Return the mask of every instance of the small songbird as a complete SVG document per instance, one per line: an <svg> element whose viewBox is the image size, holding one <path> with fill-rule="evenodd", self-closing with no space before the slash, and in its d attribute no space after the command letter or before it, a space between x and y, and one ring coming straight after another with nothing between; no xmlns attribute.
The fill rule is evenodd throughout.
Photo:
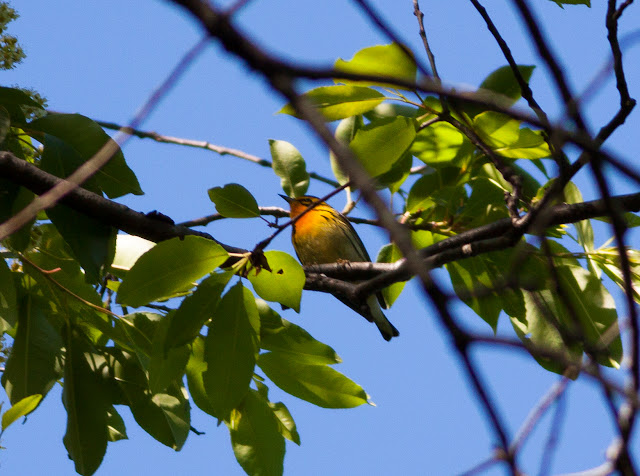
<svg viewBox="0 0 640 476"><path fill-rule="evenodd" d="M341 261L360 262L371 262L370 258L361 240L353 227L346 217L326 203L313 196L302 196L295 198L279 195L290 204L290 215L292 219L299 215L314 203L319 202L315 207L310 210L294 223L292 227L292 242L297 255L301 263L306 265L332 263ZM342 301L368 320L375 323L384 339L388 341L399 333L382 312L381 307L387 307L382 294L370 295L367 301L367 309Z"/></svg>

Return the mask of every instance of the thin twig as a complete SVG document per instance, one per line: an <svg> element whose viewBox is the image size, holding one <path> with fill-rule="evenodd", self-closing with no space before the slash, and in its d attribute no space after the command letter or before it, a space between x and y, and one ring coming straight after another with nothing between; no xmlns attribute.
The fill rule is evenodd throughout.
<svg viewBox="0 0 640 476"><path fill-rule="evenodd" d="M152 131L145 131L125 126L110 122L95 120L94 121L106 129L118 130L139 138L148 138L160 143L166 143L202 149L211 151L223 156L228 155L243 159L267 168L272 168L273 165L271 161L243 151L241 150L213 144L207 141L195 140L163 135L157 133ZM309 172L310 177L334 187L339 186L338 182L314 172Z"/></svg>

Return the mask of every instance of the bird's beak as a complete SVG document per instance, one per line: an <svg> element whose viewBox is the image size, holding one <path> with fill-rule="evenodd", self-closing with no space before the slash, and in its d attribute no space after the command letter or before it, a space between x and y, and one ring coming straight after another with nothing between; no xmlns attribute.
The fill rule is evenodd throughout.
<svg viewBox="0 0 640 476"><path fill-rule="evenodd" d="M280 194L278 195L290 204L295 200L285 195Z"/></svg>

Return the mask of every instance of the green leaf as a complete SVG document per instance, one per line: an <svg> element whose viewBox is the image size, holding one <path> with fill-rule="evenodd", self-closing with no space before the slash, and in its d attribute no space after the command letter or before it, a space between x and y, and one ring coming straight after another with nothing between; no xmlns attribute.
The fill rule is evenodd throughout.
<svg viewBox="0 0 640 476"><path fill-rule="evenodd" d="M149 388L152 393L159 393L163 392L174 382L181 382L183 377L190 353L188 346L186 344L172 348L167 351L165 345L170 327L173 322L169 314L158 322L153 337L151 352L148 370L149 378Z"/></svg>
<svg viewBox="0 0 640 476"><path fill-rule="evenodd" d="M107 142L113 141L96 122L86 117L78 114L53 114L33 121L29 125L29 129L50 134L60 139L76 150L84 161L90 160ZM116 198L131 193L138 195L143 193L135 175L127 165L120 148L101 170L96 173L95 177L102 191L110 198Z"/></svg>
<svg viewBox="0 0 640 476"><path fill-rule="evenodd" d="M371 110L385 100L385 96L376 90L367 87L343 85L336 86L326 86L313 89L304 94L307 99L312 102L317 109L321 112L327 121L333 121L346 118L364 113ZM300 118L291 105L287 103L278 113L288 114Z"/></svg>
<svg viewBox="0 0 640 476"><path fill-rule="evenodd" d="M512 171L522 179L522 199L529 203L536 195L541 186L541 184L528 172L521 167L516 163L510 163L509 166L514 170ZM476 170L476 176L487 177L497 184L499 184L502 189L511 193L513 189L512 185L504 179L502 175L492 163L486 163Z"/></svg>
<svg viewBox="0 0 640 476"><path fill-rule="evenodd" d="M44 139L40 139L43 145L42 157L40 163L42 170L59 177L68 177L87 160L73 146L62 139L51 134L45 133ZM100 183L100 178L97 174L87 179L82 185L82 188L101 195L102 191Z"/></svg>
<svg viewBox="0 0 640 476"><path fill-rule="evenodd" d="M428 211L436 207L440 207L445 213L456 214L462 203L459 199L466 198L464 188L467 179L460 169L456 167L445 167L430 171L417 180L411 187L406 203L406 211L412 213ZM435 220L439 217L431 217Z"/></svg>
<svg viewBox="0 0 640 476"><path fill-rule="evenodd" d="M125 439L129 439L126 433L126 428L124 422L122 418L118 413L112 405L107 412L107 419L108 441L113 442Z"/></svg>
<svg viewBox="0 0 640 476"><path fill-rule="evenodd" d="M13 274L4 259L0 259L0 335L10 329L14 327L18 319L18 310L16 294L13 278Z"/></svg>
<svg viewBox="0 0 640 476"><path fill-rule="evenodd" d="M147 378L142 368L138 365L134 356L116 349L113 353L113 358L110 363L114 377L120 386L125 399L124 403L128 405L137 423L148 433L159 442L177 451L181 449L189 433L190 425L190 410L186 390L176 382L169 386L165 393L153 394L149 391Z"/></svg>
<svg viewBox="0 0 640 476"><path fill-rule="evenodd" d="M202 281L194 293L183 300L179 308L172 314L165 344L165 350L177 346L191 342L199 333L208 320L214 317L214 312L219 302L224 289L233 275L233 272L224 272L222 273L214 273Z"/></svg>
<svg viewBox="0 0 640 476"><path fill-rule="evenodd" d="M597 263L591 258L590 253L594 251L594 233L590 220L583 220L573 224L577 233L578 243L582 246L586 253L587 262L590 270L594 272L599 276L599 268ZM564 189L564 196L566 203L571 204L581 203L584 201L581 193L577 186L572 182L568 182Z"/></svg>
<svg viewBox="0 0 640 476"><path fill-rule="evenodd" d="M39 404L42 398L41 394L34 394L26 397L17 402L8 410L2 415L2 433L13 423L20 418L25 416L32 412Z"/></svg>
<svg viewBox="0 0 640 476"><path fill-rule="evenodd" d="M282 318L263 301L257 300L257 306L261 321L261 336L260 345L262 349L276 351L289 356L293 360L313 365L320 365L340 363L341 359L331 347L313 338L310 334L300 327Z"/></svg>
<svg viewBox="0 0 640 476"><path fill-rule="evenodd" d="M534 253L520 267L520 273L524 277L539 288L535 291L524 291L526 314L522 316L512 316L512 322L517 333L527 345L531 343L539 348L551 350L565 356L569 361L578 362L584 345L589 349L599 351L598 362L604 365L618 367L622 354L622 346L619 333L610 334L617 324L617 315L614 300L596 275L581 267L564 247L550 240L549 244L554 255L556 280L562 291L558 293L553 287L545 258ZM549 359L537 359L545 368L560 373L564 371L564 366ZM608 335L608 341L602 341ZM565 306L565 298L569 307Z"/></svg>
<svg viewBox="0 0 640 476"><path fill-rule="evenodd" d="M279 423L268 403L254 390L250 390L246 395L240 407L234 411L233 416L228 425L233 449L238 462L249 475L274 476L280 476L283 472L283 463L285 451L285 443L280 431Z"/></svg>
<svg viewBox="0 0 640 476"><path fill-rule="evenodd" d="M377 256L376 262L383 263L393 263L403 258L401 253L395 244L391 243L383 246L380 250ZM382 292L384 299L389 308L396 300L404 289L407 282L403 281L401 282L395 283L383 289Z"/></svg>
<svg viewBox="0 0 640 476"><path fill-rule="evenodd" d="M573 224L574 225L578 234L578 242L584 249L587 253L594 250L594 241L593 230L589 220L583 220L579 222ZM564 189L564 197L567 204L574 204L581 203L584 201L581 193L577 186L572 182L568 182Z"/></svg>
<svg viewBox="0 0 640 476"><path fill-rule="evenodd" d="M599 268L603 270L611 280L619 286L622 290L626 292L623 274L620 268L620 257L616 247L607 248L603 247L595 251L591 256L593 260L597 263ZM627 252L629 258L632 283L632 287L631 292L635 301L640 303L640 252L636 250L628 249Z"/></svg>
<svg viewBox="0 0 640 476"><path fill-rule="evenodd" d="M438 165L451 162L464 152L463 145L469 142L460 131L448 123L442 122L437 122L420 130L417 134L410 150L411 154L415 156L428 165Z"/></svg>
<svg viewBox="0 0 640 476"><path fill-rule="evenodd" d="M111 271L118 277L123 278L141 256L155 246L155 243L133 235L118 234L116 237L116 249L114 258L111 267Z"/></svg>
<svg viewBox="0 0 640 476"><path fill-rule="evenodd" d="M266 251L264 255L272 271L263 268L258 271L255 267L248 272L248 278L257 294L265 300L278 302L283 305L293 309L298 313L300 309L300 302L306 277L303 269L296 259L284 252L280 251Z"/></svg>
<svg viewBox="0 0 640 476"><path fill-rule="evenodd" d="M186 291L193 287L195 282L204 275L212 271L226 261L228 254L219 244L205 238L196 236L186 236L182 238L175 238L161 242L144 254L129 271L119 287L117 303L138 307L153 301L169 298L178 293Z"/></svg>
<svg viewBox="0 0 640 476"><path fill-rule="evenodd" d="M590 8L591 6L590 0L550 0L552 1L562 8L563 8L563 4L572 5L585 5Z"/></svg>
<svg viewBox="0 0 640 476"><path fill-rule="evenodd" d="M287 353L271 352L259 355L258 364L272 382L288 393L318 406L326 408L351 408L367 403L367 395L361 387L342 374L327 366L307 364L293 360Z"/></svg>
<svg viewBox="0 0 640 476"><path fill-rule="evenodd" d="M486 254L453 262L446 265L455 291L462 301L467 305L496 331L500 312L504 309L509 315L523 315L525 311L523 297L519 290L506 287L507 275L510 271L509 267L513 260L514 250L507 250Z"/></svg>
<svg viewBox="0 0 640 476"><path fill-rule="evenodd" d="M275 140L269 140L271 154L273 162L272 166L274 171L281 179L281 185L286 194L291 197L297 197L305 194L309 185L309 175L307 171L305 162L298 150L291 144L285 141Z"/></svg>
<svg viewBox="0 0 640 476"><path fill-rule="evenodd" d="M625 223L628 228L631 228L640 226L640 217L634 213L630 212L626 212L621 214L624 219ZM612 223L611 217L594 217L595 220L601 221L607 223Z"/></svg>
<svg viewBox="0 0 640 476"><path fill-rule="evenodd" d="M230 218L249 218L261 216L256 200L246 188L238 184L228 184L223 187L216 187L209 189L208 194L210 198L215 204L217 211L223 216Z"/></svg>
<svg viewBox="0 0 640 476"><path fill-rule="evenodd" d="M117 230L99 220L83 214L60 204L46 211L48 217L69 245L74 255L86 273L88 282L97 283L102 275L102 270L109 266L114 256Z"/></svg>
<svg viewBox="0 0 640 476"><path fill-rule="evenodd" d="M297 430L296 425L287 407L281 402L276 403L270 403L269 405L277 418L279 423L279 431L283 436L298 445L301 445L300 437Z"/></svg>
<svg viewBox="0 0 640 476"><path fill-rule="evenodd" d="M365 117L371 121L378 119L401 116L403 116L415 119L420 110L414 106L411 106L406 104L394 102L383 102L370 111L364 114Z"/></svg>
<svg viewBox="0 0 640 476"><path fill-rule="evenodd" d="M124 337L123 341L118 342L121 346L127 350L133 350L141 366L145 371L149 371L150 359L153 349L154 336L161 322L170 318L151 312L136 312L124 316L116 322L116 329Z"/></svg>
<svg viewBox="0 0 640 476"><path fill-rule="evenodd" d="M48 304L33 296L28 295L20 300L19 307L18 326L11 352L2 376L2 383L11 403L15 404L24 398L35 394L46 395L56 381L61 375L59 364L62 342L60 335L50 323L47 317L51 312Z"/></svg>
<svg viewBox="0 0 640 476"><path fill-rule="evenodd" d="M4 142L5 139L9 131L11 126L11 122L9 113L5 107L0 106L0 143Z"/></svg>
<svg viewBox="0 0 640 476"><path fill-rule="evenodd" d="M499 155L508 158L536 159L548 157L551 155L548 145L541 133L527 128L520 128L520 122L500 113L489 111L477 115L473 120L474 125L479 136L488 145Z"/></svg>
<svg viewBox="0 0 640 476"><path fill-rule="evenodd" d="M210 415L217 418L216 411L209 400L203 381L203 374L207 369L207 364L204 359L205 346L204 339L200 337L196 337L191 346L191 354L186 369L187 381L191 397L198 408Z"/></svg>
<svg viewBox="0 0 640 476"><path fill-rule="evenodd" d="M575 323L571 317L563 323L567 328L572 329L578 324L580 334L584 338L587 348L602 350L597 360L601 364L618 368L622 359L623 351L619 332L614 335L610 342L603 342L602 340L609 330L618 326L616 306L613 298L596 275L583 268L575 258L570 257L569 251L557 243L550 241L550 246L554 254L563 256L554 260L558 263L557 270L558 281L573 308L579 323Z"/></svg>
<svg viewBox="0 0 640 476"><path fill-rule="evenodd" d="M413 162L413 157L407 150L398 161L395 162L389 171L376 178L376 185L379 187L388 187L391 193L396 193L409 176Z"/></svg>
<svg viewBox="0 0 640 476"><path fill-rule="evenodd" d="M386 76L412 82L415 81L417 69L413 54L409 53L396 43L392 43L387 45L379 45L365 48L357 52L351 60L346 61L342 59L338 59L335 63L334 68L339 71L351 73ZM377 82L373 83L363 82L356 82L361 85L365 84L384 85L384 82ZM353 82L340 79L335 81L344 82Z"/></svg>
<svg viewBox="0 0 640 476"><path fill-rule="evenodd" d="M465 204L462 215L468 220L467 226L470 228L480 226L508 217L508 213L505 202L504 196L504 190L499 184L492 180L482 177L476 177L470 182L472 192Z"/></svg>
<svg viewBox="0 0 640 476"><path fill-rule="evenodd" d="M521 89L516 79L515 75L511 66L506 65L497 69L484 79L480 86L481 89L495 92L512 99L513 101L510 105L514 104L521 96ZM535 68L533 65L516 65L524 81L528 83Z"/></svg>
<svg viewBox="0 0 640 476"><path fill-rule="evenodd" d="M88 361L88 350L82 337L78 335L76 329L67 329L65 360L64 383L62 398L67 414L67 424L66 431L63 441L70 458L74 461L76 472L83 475L92 475L100 465L105 454L108 440L107 419L107 412L111 405L106 400L106 394L102 388L100 380Z"/></svg>
<svg viewBox="0 0 640 476"><path fill-rule="evenodd" d="M225 295L219 303L215 317L210 323L205 341L205 360L207 368L203 375L203 382L210 403L217 417L223 419L227 417L230 411L238 405L247 392L252 378L258 349L259 319L254 297L251 292L243 287L242 283L238 282Z"/></svg>
<svg viewBox="0 0 640 476"><path fill-rule="evenodd" d="M353 116L342 120L338 125L334 134L337 140L338 140L347 146L355 136L357 130L363 126L363 121L362 116ZM349 180L349 178L341 169L334 153L330 150L330 162L333 173L340 185L346 184Z"/></svg>
<svg viewBox="0 0 640 476"><path fill-rule="evenodd" d="M559 374L564 374L567 368L562 361L536 354L540 351L547 351L562 356L564 361L578 365L583 352L579 345L568 346L564 341L559 331L556 316L563 311L558 305L557 298L549 288L537 291L529 291L523 290L523 295L526 312L522 315L516 316L510 316L511 322L518 337L522 340L524 345L532 354L543 368Z"/></svg>
<svg viewBox="0 0 640 476"><path fill-rule="evenodd" d="M354 153L369 175L375 177L383 174L391 169L394 163L400 159L404 153L411 145L416 135L414 121L410 118L400 116L393 118L380 120L372 122L358 130L350 145Z"/></svg>
<svg viewBox="0 0 640 476"><path fill-rule="evenodd" d="M487 93L492 98L496 99L505 107L509 107L516 103L522 96L522 91L511 66L507 65L497 69L490 74L483 80L477 93L481 95ZM517 67L524 81L528 84L534 70L536 66L522 65L518 65ZM485 109L480 106L474 105L467 105L464 110L472 116L477 115Z"/></svg>
<svg viewBox="0 0 640 476"><path fill-rule="evenodd" d="M34 108L43 109L41 105L33 100L27 93L17 88L0 87L0 104L6 108L10 115L13 122L24 123L26 120L23 112L20 106L25 106Z"/></svg>

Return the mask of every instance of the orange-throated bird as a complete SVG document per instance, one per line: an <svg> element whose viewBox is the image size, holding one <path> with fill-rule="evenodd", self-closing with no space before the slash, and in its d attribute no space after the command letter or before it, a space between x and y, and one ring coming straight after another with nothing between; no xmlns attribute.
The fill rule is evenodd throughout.
<svg viewBox="0 0 640 476"><path fill-rule="evenodd" d="M324 202L320 202L294 223L292 227L292 242L297 255L301 263L306 265L332 263L341 261L362 262L367 262L371 261L367 251L352 225L345 216ZM382 294L370 295L367 301L367 309L363 309L359 306L353 305L341 299L347 305L371 322L375 323L384 339L388 341L393 337L400 335L398 331L383 314L381 307L387 307ZM308 196L303 196L295 198L279 195L290 204L290 215L292 219L304 212L311 205L319 201L318 197Z"/></svg>

